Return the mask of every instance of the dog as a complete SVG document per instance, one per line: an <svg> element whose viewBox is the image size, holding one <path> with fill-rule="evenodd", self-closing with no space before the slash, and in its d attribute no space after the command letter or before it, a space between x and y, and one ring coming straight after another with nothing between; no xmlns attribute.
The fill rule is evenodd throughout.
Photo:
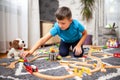
<svg viewBox="0 0 120 80"><path fill-rule="evenodd" d="M20 53L24 52L24 50L25 44L23 40L19 38L16 39L11 42L9 42L10 47L10 51L9 49L7 56L9 58L14 58L16 61L16 59L20 59Z"/></svg>

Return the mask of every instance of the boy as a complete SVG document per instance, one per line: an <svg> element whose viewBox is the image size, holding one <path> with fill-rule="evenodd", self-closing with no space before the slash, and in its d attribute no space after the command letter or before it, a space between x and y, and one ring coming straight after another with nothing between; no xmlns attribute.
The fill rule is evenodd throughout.
<svg viewBox="0 0 120 80"><path fill-rule="evenodd" d="M69 49L71 45L73 49L73 55L76 57L82 57L84 52L82 45L85 40L87 36L87 32L84 28L84 26L80 24L77 20L72 19L72 15L71 10L67 7L62 7L58 9L55 14L56 18L56 22L57 21L54 25L54 26L50 31L49 33L48 33L37 42L30 51L27 52L22 54L23 57L26 57L27 55L31 55L36 49L42 45L47 41L53 36L57 35L59 36L61 40L59 50L59 54L63 57L68 56L69 54Z"/></svg>

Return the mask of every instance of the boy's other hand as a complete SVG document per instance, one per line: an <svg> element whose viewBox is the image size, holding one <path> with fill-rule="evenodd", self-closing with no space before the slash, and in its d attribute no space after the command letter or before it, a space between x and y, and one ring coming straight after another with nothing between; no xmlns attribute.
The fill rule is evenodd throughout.
<svg viewBox="0 0 120 80"><path fill-rule="evenodd" d="M73 50L73 53L74 51L76 56L77 56L81 54L82 52L81 47L77 46L75 46Z"/></svg>

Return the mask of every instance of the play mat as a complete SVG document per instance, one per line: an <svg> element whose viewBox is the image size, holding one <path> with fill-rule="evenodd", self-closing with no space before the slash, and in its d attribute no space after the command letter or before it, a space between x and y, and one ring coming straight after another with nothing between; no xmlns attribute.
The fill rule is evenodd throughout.
<svg viewBox="0 0 120 80"><path fill-rule="evenodd" d="M103 49L100 47L96 46L92 46L88 48L85 48L85 53L83 57L81 58L74 58L70 51L70 56L59 58L59 61L55 56L51 56L50 53L50 51L51 47L55 49L55 53L58 53L58 47L56 46L49 46L36 50L36 51L33 56L27 57L27 59L30 64L31 65L35 65L37 68L37 70L30 73L29 69L28 71L27 71L24 66L24 62L23 62L19 60L15 61L14 59L7 59L9 58L0 59L0 80L120 80L120 59L118 54L120 53L120 48L115 48ZM117 52L117 56L113 54ZM12 67L11 65L12 63Z"/></svg>

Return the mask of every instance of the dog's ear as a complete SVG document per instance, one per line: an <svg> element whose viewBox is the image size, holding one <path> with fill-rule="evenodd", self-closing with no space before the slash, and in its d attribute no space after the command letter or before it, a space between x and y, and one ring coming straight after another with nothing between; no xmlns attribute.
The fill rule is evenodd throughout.
<svg viewBox="0 0 120 80"><path fill-rule="evenodd" d="M11 48L12 46L12 42L10 40L9 45Z"/></svg>
<svg viewBox="0 0 120 80"><path fill-rule="evenodd" d="M13 48L12 41L10 41L9 44L9 49Z"/></svg>
<svg viewBox="0 0 120 80"><path fill-rule="evenodd" d="M19 40L14 40L12 44L13 48L18 49L19 47Z"/></svg>

